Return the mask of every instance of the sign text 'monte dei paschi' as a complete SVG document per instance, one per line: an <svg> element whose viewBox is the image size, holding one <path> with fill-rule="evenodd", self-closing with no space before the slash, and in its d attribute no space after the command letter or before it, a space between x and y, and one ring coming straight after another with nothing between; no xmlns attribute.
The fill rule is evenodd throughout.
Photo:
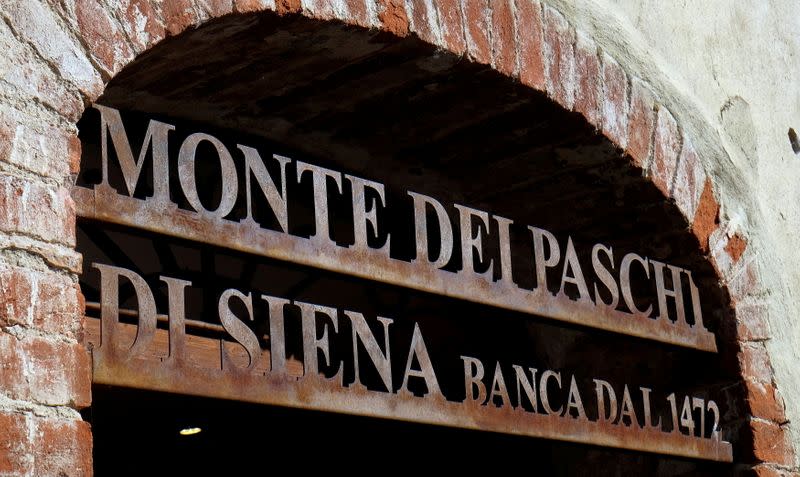
<svg viewBox="0 0 800 477"><path fill-rule="evenodd" d="M527 225L533 252L531 258L536 285L531 290L518 287L512 278L512 253L509 232L514 220L455 203L458 219L454 225L445 206L433 197L410 191L406 193L412 204L416 256L409 261L393 258L391 235L380 231L379 215L393 206L387 202L383 184L277 155L263 158L257 149L239 143L230 148L215 137L204 133L190 133L182 143L177 156L177 175L190 210L180 208L170 200L168 143L175 126L151 119L138 155L134 153L118 110L95 104L100 113L102 181L92 189L76 188L74 195L80 215L337 272L595 328L708 351L717 351L714 336L703 325L698 289L689 270L631 253L624 254L617 268L612 247L597 243L590 249L591 263L582 263L571 237L563 244L549 230ZM289 234L289 204L294 198L287 194L287 169L294 168L298 181L312 181L315 233L307 238ZM217 206L212 208L203 203L196 181L195 156L200 144L213 146L219 161L221 194ZM329 196L342 193L344 180L351 185L353 244L338 246L329 226ZM133 197L137 184L143 179L145 156L152 155L152 195L143 200ZM277 229L266 228L254 220L252 211L255 201L266 203L276 219ZM630 284L633 274L653 282L656 292L655 300L637 297ZM109 185L110 147L114 150L124 181L125 189L120 191ZM246 203L242 217L230 217L242 190ZM370 228L373 236L386 236L379 247L369 246ZM266 166L271 162L278 166L278 177L271 176ZM495 257L487 257L490 241L498 252ZM461 263L457 270L452 270L451 263ZM237 175L237 163L245 172ZM566 289L575 290L569 298ZM560 279L553 280L553 270Z"/></svg>
<svg viewBox="0 0 800 477"><path fill-rule="evenodd" d="M616 258L612 247L597 243L583 255L571 238L561 243L548 229L524 226L530 247L534 287L521 288L513 278L521 272L512 268L512 220L456 203L450 210L436 198L407 190L409 223L413 230L413 257L400 257L392 234L381 228L394 208L381 183L277 155L263 157L257 149L239 143L231 147L208 133L189 133L171 159L169 141L176 126L150 119L137 155L117 109L95 105L100 114L100 178L92 188L76 187L73 192L79 216L316 268L560 321L707 351L716 351L714 336L703 326L699 293L689 270L631 253ZM124 386L493 431L719 461L731 461L731 448L719 433L720 408L708 395L655 391L643 383L612 383L599 376L583 376L528 363L501 363L457 352L463 386L453 396L442 389L436 363L428 349L423 327L414 321L411 332L399 335L393 319L249 290L230 288L213 297L223 339L211 339L187 333L186 296L195 284L179 276L156 275L159 282L116 264L91 263L100 278L100 321L93 353L95 382ZM218 160L217 199L210 206L207 191L198 190L198 152L201 148ZM293 199L312 203L314 232L305 236L291 233ZM133 288L137 305L135 326L121 321L120 291L124 281ZM301 366L289 359L285 345L299 329L285 326L287 309L300 318ZM153 288L166 285L168 329L160 329ZM332 201L348 190L353 214L345 219L335 215ZM293 197L286 182L293 176L311 186L310 198ZM338 243L333 223L351 223L350 244ZM146 157L151 158L151 194L136 194L137 185L147 180ZM248 321L269 323L268 349ZM377 373L378 386L364 387L359 374L366 367ZM203 367L194 359L215 346L215 364ZM275 220L267 225L256 219L255 207L267 207ZM636 292L631 278L654 286L654 296ZM173 200L174 176L184 201ZM169 350L165 356L153 354L157 343ZM334 339L339 340L337 358L331 351ZM389 338L401 336L399 348ZM411 379L422 385L412 392ZM352 334L342 337L340 324ZM326 378L321 369L335 370Z"/></svg>

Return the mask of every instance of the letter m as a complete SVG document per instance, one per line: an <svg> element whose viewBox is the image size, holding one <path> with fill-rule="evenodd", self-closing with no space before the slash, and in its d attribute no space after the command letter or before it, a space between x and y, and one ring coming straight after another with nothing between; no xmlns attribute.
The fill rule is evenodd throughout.
<svg viewBox="0 0 800 477"><path fill-rule="evenodd" d="M101 116L101 132L102 186L109 187L108 176L108 135L110 134L113 145L122 173L128 195L132 197L137 185L148 149L152 149L153 167L153 179L154 199L159 202L169 201L168 138L168 132L176 128L172 125L153 120L149 122L145 137L137 159L135 160L125 128L118 110L112 108L96 104L92 106L99 111Z"/></svg>

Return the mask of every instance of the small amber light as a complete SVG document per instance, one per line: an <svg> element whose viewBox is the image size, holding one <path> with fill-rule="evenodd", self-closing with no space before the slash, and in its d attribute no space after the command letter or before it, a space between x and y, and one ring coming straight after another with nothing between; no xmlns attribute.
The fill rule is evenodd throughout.
<svg viewBox="0 0 800 477"><path fill-rule="evenodd" d="M192 427L188 428L185 428L179 431L179 435L186 436L195 435L201 432L202 430L201 428L197 427Z"/></svg>

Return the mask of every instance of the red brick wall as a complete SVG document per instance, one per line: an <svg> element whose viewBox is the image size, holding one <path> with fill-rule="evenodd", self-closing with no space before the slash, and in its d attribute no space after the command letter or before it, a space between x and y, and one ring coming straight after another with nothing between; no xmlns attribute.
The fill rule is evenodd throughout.
<svg viewBox="0 0 800 477"><path fill-rule="evenodd" d="M7 65L0 72L0 359L0 475L91 475L91 433L77 411L90 404L90 361L81 341L82 325L81 296L75 283L81 260L75 252L75 214L68 190L81 155L74 125L87 105L98 97L107 81L137 55L166 37L225 14L272 9L381 29L400 35L411 34L491 67L545 93L567 109L577 111L629 155L631 159L680 210L717 269L722 286L729 290L740 351L737 358L750 415L744 428L753 451L744 457L758 475L787 475L794 466L794 453L788 437L783 406L764 344L769 334L758 262L747 246L747 238L720 222L712 177L708 176L681 121L666 108L644 81L635 77L556 10L536 0L461 1L383 0L328 1L324 0L174 0L166 2L146 0L18 0L0 5L0 43Z"/></svg>

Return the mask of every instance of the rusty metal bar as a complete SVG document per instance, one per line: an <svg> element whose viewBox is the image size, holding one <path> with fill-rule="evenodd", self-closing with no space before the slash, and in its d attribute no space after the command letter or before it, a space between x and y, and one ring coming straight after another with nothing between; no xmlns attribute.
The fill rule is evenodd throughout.
<svg viewBox="0 0 800 477"><path fill-rule="evenodd" d="M205 322L197 320L186 319L185 322L186 327L190 329L211 331L223 334L225 333L224 328L220 325ZM139 312L135 310L119 308L118 311L119 315L138 318ZM86 302L85 305L87 310L91 310L100 311L102 308L101 304L97 302ZM158 322L167 323L169 319L167 315L163 314L157 314L156 317Z"/></svg>
<svg viewBox="0 0 800 477"><path fill-rule="evenodd" d="M187 362L172 361L165 354L168 339L166 330L158 330L158 339L163 352L119 360L111 346L95 347L93 351L93 379L96 383L305 409L309 409L503 433L677 456L725 462L732 462L732 449L730 443L721 440L719 434L711 438L691 437L678 432L668 432L648 427L616 425L604 422L528 412L510 407L497 408L403 394L370 391L362 386L343 387L338 383L315 375L303 377L302 364L295 361L289 364L286 377L269 373L269 352L264 352L264 358L255 368L254 372L238 372L221 369L218 364L220 340L192 336L194 344L188 348ZM88 341L96 346L100 339L100 320L90 318L87 322ZM121 337L131 342L136 334L136 325L118 324Z"/></svg>
<svg viewBox="0 0 800 477"><path fill-rule="evenodd" d="M545 291L531 291L518 288L513 283L488 281L474 274L454 273L415 263L392 259L377 250L332 246L331 242L304 238L261 228L254 222L235 222L183 210L171 203L155 206L146 201L117 194L111 188L93 188L73 187L72 194L80 217L114 223L290 262L450 297L545 317L560 321L706 351L717 352L715 336L701 326L693 327L685 323L626 313L612 308L571 300L565 296L555 296Z"/></svg>

